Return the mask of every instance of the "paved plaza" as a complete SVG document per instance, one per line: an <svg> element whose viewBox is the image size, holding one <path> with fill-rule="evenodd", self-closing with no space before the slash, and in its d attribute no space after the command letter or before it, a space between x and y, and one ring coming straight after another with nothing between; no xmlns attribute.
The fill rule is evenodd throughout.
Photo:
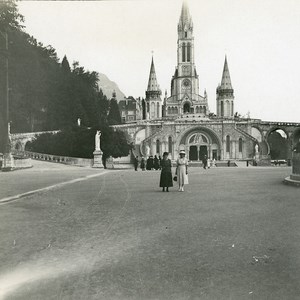
<svg viewBox="0 0 300 300"><path fill-rule="evenodd" d="M204 169L197 167L188 169L190 182L183 193L177 191L177 186L164 193L158 187L159 171L101 170L64 166L56 164L35 162L35 168L0 174L0 201L4 199L0 205L0 299L96 299L279 299L300 299L300 188L284 185L281 181L291 173L291 167L239 167ZM14 196L29 193L19 198Z"/></svg>

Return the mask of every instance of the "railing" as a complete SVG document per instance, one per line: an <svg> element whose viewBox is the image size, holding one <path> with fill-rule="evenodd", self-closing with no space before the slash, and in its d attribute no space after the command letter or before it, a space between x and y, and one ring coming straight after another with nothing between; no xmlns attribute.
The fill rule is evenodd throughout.
<svg viewBox="0 0 300 300"><path fill-rule="evenodd" d="M15 155L22 155L25 157L31 158L37 160L45 161L70 165L88 167L92 167L93 163L93 159L80 158L64 156L54 155L41 153L26 151L13 151L14 156Z"/></svg>
<svg viewBox="0 0 300 300"><path fill-rule="evenodd" d="M157 130L149 136L143 140L140 144L140 154L141 152L142 156L146 156L146 154L144 150L145 150L144 148L146 147L146 143L150 140L155 136L163 131L163 128L160 128Z"/></svg>
<svg viewBox="0 0 300 300"><path fill-rule="evenodd" d="M259 143L258 140L251 135L246 132L243 130L237 127L235 127L236 130L245 136L249 138L253 141L258 144Z"/></svg>

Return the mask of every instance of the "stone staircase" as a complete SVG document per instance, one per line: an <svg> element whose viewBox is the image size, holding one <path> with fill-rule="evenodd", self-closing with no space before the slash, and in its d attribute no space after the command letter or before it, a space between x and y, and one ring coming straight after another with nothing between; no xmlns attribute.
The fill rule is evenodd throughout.
<svg viewBox="0 0 300 300"><path fill-rule="evenodd" d="M258 140L251 135L246 132L243 130L237 127L235 127L235 130L242 134L246 137L252 140L254 143L259 144Z"/></svg>

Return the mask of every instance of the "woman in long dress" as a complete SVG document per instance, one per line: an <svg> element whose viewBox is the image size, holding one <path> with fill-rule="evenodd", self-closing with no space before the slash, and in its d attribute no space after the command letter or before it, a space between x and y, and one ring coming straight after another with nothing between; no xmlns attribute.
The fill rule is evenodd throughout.
<svg viewBox="0 0 300 300"><path fill-rule="evenodd" d="M180 156L177 160L177 166L176 171L177 179L179 186L179 191L183 192L184 190L184 185L188 184L188 161L186 157L185 156L185 151L183 150L181 150L179 154Z"/></svg>
<svg viewBox="0 0 300 300"><path fill-rule="evenodd" d="M168 158L169 153L164 151L163 158L161 161L161 168L160 183L160 187L164 188L162 190L164 193L166 188L167 193L169 190L168 188L173 186L171 167L172 167L171 160L169 159Z"/></svg>

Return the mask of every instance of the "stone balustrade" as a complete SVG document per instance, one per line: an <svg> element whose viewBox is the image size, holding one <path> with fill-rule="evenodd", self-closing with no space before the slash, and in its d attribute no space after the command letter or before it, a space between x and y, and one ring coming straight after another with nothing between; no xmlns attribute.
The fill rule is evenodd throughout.
<svg viewBox="0 0 300 300"><path fill-rule="evenodd" d="M80 158L64 156L54 155L41 153L26 151L18 152L14 151L14 154L22 155L25 157L37 160L47 161L49 162L60 163L70 165L85 167L91 167L93 163L93 159Z"/></svg>

